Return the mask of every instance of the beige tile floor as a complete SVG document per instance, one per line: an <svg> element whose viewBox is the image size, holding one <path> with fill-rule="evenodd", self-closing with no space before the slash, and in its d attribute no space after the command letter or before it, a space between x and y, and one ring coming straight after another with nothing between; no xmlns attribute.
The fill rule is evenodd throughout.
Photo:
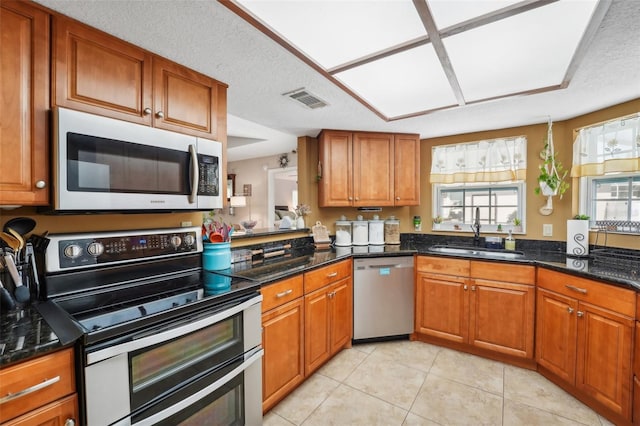
<svg viewBox="0 0 640 426"><path fill-rule="evenodd" d="M612 425L608 421L535 372L420 342L399 341L359 345L342 351L269 412L264 417L264 426L319 425L413 426L425 425Z"/></svg>

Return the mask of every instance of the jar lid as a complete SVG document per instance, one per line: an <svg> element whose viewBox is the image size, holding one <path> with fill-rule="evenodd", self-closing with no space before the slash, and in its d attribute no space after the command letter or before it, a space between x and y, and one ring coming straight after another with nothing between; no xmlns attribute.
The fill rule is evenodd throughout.
<svg viewBox="0 0 640 426"><path fill-rule="evenodd" d="M351 226L351 221L343 220L341 219L336 221L336 225L345 226Z"/></svg>

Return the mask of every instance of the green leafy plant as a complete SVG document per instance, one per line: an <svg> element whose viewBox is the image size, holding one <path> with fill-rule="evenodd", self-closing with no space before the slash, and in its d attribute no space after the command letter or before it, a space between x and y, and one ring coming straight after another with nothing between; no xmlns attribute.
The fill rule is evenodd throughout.
<svg viewBox="0 0 640 426"><path fill-rule="evenodd" d="M520 226L522 223L521 219L520 219L516 217L513 220L514 227L515 226Z"/></svg>
<svg viewBox="0 0 640 426"><path fill-rule="evenodd" d="M573 219L578 220L589 220L590 218L590 216L583 214L576 214Z"/></svg>
<svg viewBox="0 0 640 426"><path fill-rule="evenodd" d="M434 224L438 224L442 223L443 219L442 217L438 215L439 216L437 216L432 219Z"/></svg>
<svg viewBox="0 0 640 426"><path fill-rule="evenodd" d="M554 154L545 158L543 163L539 167L540 173L538 177L538 182L539 186L535 188L535 193L539 195L543 193L542 185L545 185L552 191L562 198L563 195L569 187L569 183L564 180L568 174L568 170L565 170L561 163L556 158L556 154ZM547 143L544 151L547 151Z"/></svg>

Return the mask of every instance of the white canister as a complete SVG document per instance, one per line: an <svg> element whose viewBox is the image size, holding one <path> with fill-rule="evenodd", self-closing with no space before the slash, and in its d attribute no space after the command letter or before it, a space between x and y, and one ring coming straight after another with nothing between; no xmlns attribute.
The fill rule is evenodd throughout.
<svg viewBox="0 0 640 426"><path fill-rule="evenodd" d="M376 218L368 221L369 226L368 233L369 231L368 240L370 245L385 245L384 236L384 220L378 220Z"/></svg>
<svg viewBox="0 0 640 426"><path fill-rule="evenodd" d="M567 232L566 251L567 255L580 257L589 255L589 220L567 220Z"/></svg>
<svg viewBox="0 0 640 426"><path fill-rule="evenodd" d="M352 222L353 245L361 246L364 245L368 245L368 222L362 219L362 216L358 216L358 220Z"/></svg>
<svg viewBox="0 0 640 426"><path fill-rule="evenodd" d="M341 246L345 247L347 246L351 246L352 242L352 237L351 239L352 231L352 226L351 221L347 221L344 217L343 219L336 221L336 231L335 246Z"/></svg>

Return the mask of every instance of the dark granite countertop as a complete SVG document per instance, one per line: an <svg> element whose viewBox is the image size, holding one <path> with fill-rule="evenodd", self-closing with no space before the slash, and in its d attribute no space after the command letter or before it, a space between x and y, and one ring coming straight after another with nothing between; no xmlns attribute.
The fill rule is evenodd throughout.
<svg viewBox="0 0 640 426"><path fill-rule="evenodd" d="M3 310L0 314L0 367L4 368L9 365L56 350L63 348L62 344L47 322L42 317L34 306L29 306L24 308L8 312Z"/></svg>
<svg viewBox="0 0 640 426"><path fill-rule="evenodd" d="M334 247L329 250L315 251L312 244L293 240L293 249L284 257L264 260L260 263L244 262L233 264L229 273L235 277L254 280L264 285L348 258L422 255L467 258L480 260L513 263L525 263L602 281L640 291L640 277L637 266L630 267L621 267L608 259L600 261L596 255L585 259L568 257L564 252L564 248L560 243L550 244L535 242L530 243L520 240L517 249L525 253L520 259L500 260L492 260L484 257L464 256L432 252L429 248L436 244L451 244L471 246L471 242L460 238L454 241L444 240L422 235L409 234L403 237L399 245ZM62 348L63 345L47 323L38 312L34 305L21 310L9 312L0 312L0 368Z"/></svg>

